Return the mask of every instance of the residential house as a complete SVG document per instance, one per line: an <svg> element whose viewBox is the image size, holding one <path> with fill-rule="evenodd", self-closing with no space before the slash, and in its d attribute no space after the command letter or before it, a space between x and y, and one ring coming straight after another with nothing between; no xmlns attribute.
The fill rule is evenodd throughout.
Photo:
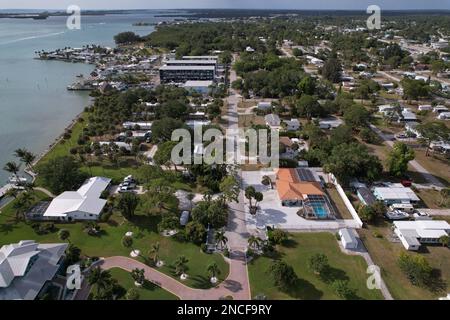
<svg viewBox="0 0 450 320"><path fill-rule="evenodd" d="M283 120L284 125L285 124L287 132L288 131L296 131L300 129L300 123L298 119L293 119L289 120Z"/></svg>
<svg viewBox="0 0 450 320"><path fill-rule="evenodd" d="M17 243L2 246L0 249L0 300L33 300L37 298L45 286L53 280L62 266L65 251L68 246L66 243L46 244L39 244L32 240L24 240Z"/></svg>
<svg viewBox="0 0 450 320"><path fill-rule="evenodd" d="M265 116L265 122L270 128L275 129L279 129L281 125L281 121L278 115L273 113Z"/></svg>
<svg viewBox="0 0 450 320"><path fill-rule="evenodd" d="M394 232L399 238L406 250L416 251L420 248L421 244L438 244L441 237L450 235L450 225L445 220L418 220L416 221L394 221Z"/></svg>
<svg viewBox="0 0 450 320"><path fill-rule="evenodd" d="M438 113L439 114L443 112L448 112L449 110L446 106L442 105L438 105L434 107L433 110L434 113Z"/></svg>
<svg viewBox="0 0 450 320"><path fill-rule="evenodd" d="M407 122L415 122L417 121L417 117L416 117L415 113L412 112L411 109L407 108L404 108L401 113L401 121L399 118L399 123L400 121Z"/></svg>
<svg viewBox="0 0 450 320"><path fill-rule="evenodd" d="M386 205L390 205L398 203L409 203L414 204L419 202L420 200L411 188L402 186L401 184L394 184L384 187L374 187L373 192L374 196L379 200L383 201Z"/></svg>
<svg viewBox="0 0 450 320"><path fill-rule="evenodd" d="M100 198L102 193L108 188L111 182L111 179L102 177L94 177L85 181L85 183L76 191L67 191L53 199L43 215L45 219L52 220L72 221L79 220L98 220L106 204L106 200Z"/></svg>
<svg viewBox="0 0 450 320"><path fill-rule="evenodd" d="M334 217L334 212L331 204L322 189L320 179L315 171L309 168L281 168L277 171L276 178L276 187L279 198L283 206L301 206L300 213L303 217L310 219L329 219Z"/></svg>
<svg viewBox="0 0 450 320"><path fill-rule="evenodd" d="M441 112L437 117L437 119L442 120L449 120L450 118L450 112Z"/></svg>
<svg viewBox="0 0 450 320"><path fill-rule="evenodd" d="M272 102L266 102L262 101L264 102L258 102L257 107L259 110L263 110L263 111L272 109Z"/></svg>
<svg viewBox="0 0 450 320"><path fill-rule="evenodd" d="M434 108L430 105L419 105L418 108L419 111L430 111Z"/></svg>
<svg viewBox="0 0 450 320"><path fill-rule="evenodd" d="M364 204L364 205L369 206L373 205L377 200L373 194L370 190L370 189L364 186L360 187L358 187L356 192L359 200Z"/></svg>

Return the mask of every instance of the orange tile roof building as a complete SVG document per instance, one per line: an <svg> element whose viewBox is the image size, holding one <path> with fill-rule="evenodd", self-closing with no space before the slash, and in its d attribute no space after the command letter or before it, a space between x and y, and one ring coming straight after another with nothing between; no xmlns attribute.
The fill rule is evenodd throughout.
<svg viewBox="0 0 450 320"><path fill-rule="evenodd" d="M320 219L333 217L332 213L333 211L331 204L323 190L319 181L318 177L314 175L312 171L306 168L280 168L277 173L276 178L276 186L278 194L283 206L299 206L303 207L305 214L310 218L315 218Z"/></svg>

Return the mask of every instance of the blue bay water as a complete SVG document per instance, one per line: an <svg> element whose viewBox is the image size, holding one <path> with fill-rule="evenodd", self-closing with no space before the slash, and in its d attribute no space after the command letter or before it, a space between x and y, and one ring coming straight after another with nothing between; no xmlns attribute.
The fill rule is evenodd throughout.
<svg viewBox="0 0 450 320"><path fill-rule="evenodd" d="M93 69L93 65L34 60L36 50L49 50L67 47L80 47L87 44L97 44L114 47L113 35L125 31L133 31L141 35L149 34L154 30L153 26L136 27L131 25L136 22L158 22L164 19L154 17L156 11L136 14L96 16L82 17L82 30L67 30L65 17L53 17L43 20L0 19L0 185L5 183L9 174L1 169L7 161L14 160L13 152L18 148L26 148L37 154L43 152L63 131L80 112L89 104L90 99L87 92L71 92L66 90L67 86L75 81L78 74L89 74Z"/></svg>

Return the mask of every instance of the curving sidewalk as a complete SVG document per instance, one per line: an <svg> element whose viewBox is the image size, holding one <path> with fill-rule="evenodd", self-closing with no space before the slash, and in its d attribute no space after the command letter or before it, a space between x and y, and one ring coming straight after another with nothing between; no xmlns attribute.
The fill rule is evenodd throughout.
<svg viewBox="0 0 450 320"><path fill-rule="evenodd" d="M245 256L239 252L232 252L229 260L230 266L230 272L228 278L214 288L208 289L197 289L191 288L171 277L134 259L122 256L118 256L105 258L99 263L100 267L106 270L114 268L119 268L131 272L134 268L144 269L146 279L151 282L172 293L183 300L217 300L226 296L232 296L234 300L246 300L250 299L250 292L248 284L247 277L243 275L243 272L247 273L246 267Z"/></svg>

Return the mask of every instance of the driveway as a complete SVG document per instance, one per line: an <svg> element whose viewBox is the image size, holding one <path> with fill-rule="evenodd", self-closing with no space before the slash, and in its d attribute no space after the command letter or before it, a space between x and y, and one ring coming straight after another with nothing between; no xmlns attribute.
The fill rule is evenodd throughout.
<svg viewBox="0 0 450 320"><path fill-rule="evenodd" d="M114 268L119 268L129 272L136 268L140 269L144 269L146 279L151 282L172 293L183 300L218 300L226 296L231 296L236 300L246 300L250 299L250 293L240 283L245 279L241 276L241 271L239 265L245 266L245 257L236 255L232 258L237 262L230 264L236 268L230 268L230 272L229 277L215 288L207 289L197 289L191 288L173 278L150 267L136 260L126 257L119 256L104 258L100 264L101 268L108 270Z"/></svg>

